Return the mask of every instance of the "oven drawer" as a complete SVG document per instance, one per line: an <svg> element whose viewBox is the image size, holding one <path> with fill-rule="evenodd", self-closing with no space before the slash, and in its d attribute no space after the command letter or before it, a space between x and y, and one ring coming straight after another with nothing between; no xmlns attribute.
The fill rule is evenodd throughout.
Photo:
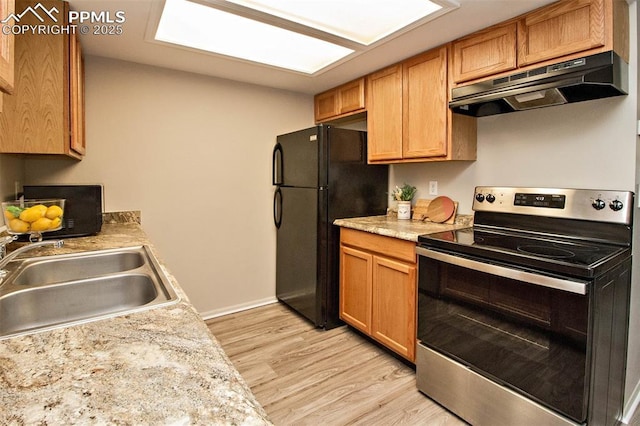
<svg viewBox="0 0 640 426"><path fill-rule="evenodd" d="M418 343L416 350L417 388L422 392L470 423L477 426L512 425L578 426L578 424L509 389L490 380L458 363Z"/></svg>

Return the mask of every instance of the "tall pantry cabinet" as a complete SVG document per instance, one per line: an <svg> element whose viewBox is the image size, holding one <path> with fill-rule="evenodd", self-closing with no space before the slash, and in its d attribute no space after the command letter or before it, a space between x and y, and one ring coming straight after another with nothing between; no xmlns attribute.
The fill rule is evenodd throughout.
<svg viewBox="0 0 640 426"><path fill-rule="evenodd" d="M81 159L85 151L84 124L84 72L81 48L77 36L66 31L57 31L46 34L26 32L15 35L15 78L13 95L5 96L3 111L0 115L0 153L55 154ZM45 22L44 25L57 25L61 27L68 25L68 3L60 0L16 0L15 11L24 11L39 4L48 10L58 9L57 21ZM34 14L27 13L21 18L20 25L43 25Z"/></svg>

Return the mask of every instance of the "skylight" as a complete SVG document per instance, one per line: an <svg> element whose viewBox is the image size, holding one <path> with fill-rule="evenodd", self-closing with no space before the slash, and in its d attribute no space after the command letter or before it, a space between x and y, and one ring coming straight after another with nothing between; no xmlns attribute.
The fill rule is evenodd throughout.
<svg viewBox="0 0 640 426"><path fill-rule="evenodd" d="M428 0L403 0L400 6L396 0L240 0L166 0L155 35L155 40L308 74L314 74L352 55L366 50L369 46L398 34L403 30L452 9L455 4L450 0L434 0L440 3L451 2L448 9Z"/></svg>
<svg viewBox="0 0 640 426"><path fill-rule="evenodd" d="M186 0L166 0L161 19L155 36L156 40L162 41L220 54L311 74L352 53L351 49L291 31L239 16Z"/></svg>
<svg viewBox="0 0 640 426"><path fill-rule="evenodd" d="M369 45L439 10L441 6L427 0L360 0L307 1L293 0L228 0L228 1L248 7L336 35L365 45Z"/></svg>

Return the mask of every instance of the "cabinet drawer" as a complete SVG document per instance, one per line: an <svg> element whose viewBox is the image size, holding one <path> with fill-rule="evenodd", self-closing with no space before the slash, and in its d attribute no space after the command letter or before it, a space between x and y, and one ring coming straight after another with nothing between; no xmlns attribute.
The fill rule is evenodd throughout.
<svg viewBox="0 0 640 426"><path fill-rule="evenodd" d="M415 243L410 241L378 235L362 231L345 228L341 228L341 243L348 246L357 247L376 253L382 254L386 256L414 264L416 264Z"/></svg>

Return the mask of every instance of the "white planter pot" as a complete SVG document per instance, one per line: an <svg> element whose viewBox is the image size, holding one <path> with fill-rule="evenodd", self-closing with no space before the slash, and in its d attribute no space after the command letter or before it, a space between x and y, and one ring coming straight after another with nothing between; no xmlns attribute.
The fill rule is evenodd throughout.
<svg viewBox="0 0 640 426"><path fill-rule="evenodd" d="M398 201L397 204L397 208L398 210L397 215L398 219L402 219L406 220L411 218L411 201Z"/></svg>

